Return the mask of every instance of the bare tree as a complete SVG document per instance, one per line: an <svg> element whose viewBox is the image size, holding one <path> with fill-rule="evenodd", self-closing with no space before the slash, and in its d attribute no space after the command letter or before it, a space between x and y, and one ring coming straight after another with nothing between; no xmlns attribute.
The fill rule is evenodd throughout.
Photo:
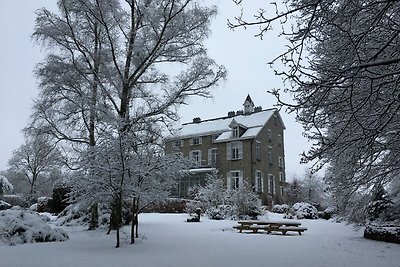
<svg viewBox="0 0 400 267"><path fill-rule="evenodd" d="M289 41L287 50L282 54L277 56L271 63L281 60L286 67L281 70L275 69L275 73L282 76L288 83L289 87L282 91L290 93L293 98L293 103L284 102L281 97L282 90L270 90L277 98L280 105L296 113L297 120L303 124L306 136L315 143L312 149L303 155L303 162L317 160L316 169L327 163L331 165L329 178L331 187L337 187L336 192L346 192L347 196L364 192L367 196L375 186L387 185L400 177L400 137L398 129L400 125L399 77L400 71L400 19L398 15L400 10L400 1L350 0L341 1L327 0L287 0L270 6L272 10L260 9L255 21L247 21L240 15L229 27L244 27L256 25L260 27L259 36L263 36L274 25L282 23L282 36L287 37Z"/></svg>
<svg viewBox="0 0 400 267"><path fill-rule="evenodd" d="M60 151L56 148L55 144L50 142L45 136L32 136L26 135L26 139L25 144L21 145L18 149L14 150L11 158L8 163L9 165L9 171L13 172L24 177L29 184L29 197L31 202L37 192L37 188L42 180L47 180L51 179L51 174L55 168L61 165L62 161Z"/></svg>

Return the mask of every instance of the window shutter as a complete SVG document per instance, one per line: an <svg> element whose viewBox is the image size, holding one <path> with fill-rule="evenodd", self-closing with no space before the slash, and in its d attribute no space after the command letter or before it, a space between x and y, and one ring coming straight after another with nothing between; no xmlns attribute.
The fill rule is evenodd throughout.
<svg viewBox="0 0 400 267"><path fill-rule="evenodd" d="M239 171L239 188L243 188L243 171Z"/></svg>
<svg viewBox="0 0 400 267"><path fill-rule="evenodd" d="M191 150L189 153L189 160L193 160L193 153Z"/></svg>
<svg viewBox="0 0 400 267"><path fill-rule="evenodd" d="M231 160L232 158L232 145L231 143L227 143L227 160Z"/></svg>
<svg viewBox="0 0 400 267"><path fill-rule="evenodd" d="M229 191L232 187L231 179L231 175L230 172L227 172L227 188Z"/></svg>
<svg viewBox="0 0 400 267"><path fill-rule="evenodd" d="M202 137L199 137L199 144L202 144Z"/></svg>
<svg viewBox="0 0 400 267"><path fill-rule="evenodd" d="M198 155L198 162L201 163L202 161L202 152L200 149L198 152L199 157Z"/></svg>
<svg viewBox="0 0 400 267"><path fill-rule="evenodd" d="M262 171L261 173L260 171L261 175L261 190L262 194L264 191L264 179Z"/></svg>
<svg viewBox="0 0 400 267"><path fill-rule="evenodd" d="M208 152L208 165L211 165L212 163L212 149L209 149Z"/></svg>
<svg viewBox="0 0 400 267"><path fill-rule="evenodd" d="M242 159L243 157L243 146L242 142L238 142L238 155L239 159Z"/></svg>

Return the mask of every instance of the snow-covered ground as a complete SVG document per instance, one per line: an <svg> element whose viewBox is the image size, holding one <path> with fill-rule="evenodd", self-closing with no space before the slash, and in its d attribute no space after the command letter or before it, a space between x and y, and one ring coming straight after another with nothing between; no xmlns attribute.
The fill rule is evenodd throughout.
<svg viewBox="0 0 400 267"><path fill-rule="evenodd" d="M185 222L188 216L184 214L141 214L139 229L141 237L135 245L129 245L129 234L128 228L124 229L122 248L115 249L115 234L107 236L103 231L87 231L80 228L64 227L71 238L64 242L40 243L11 246L0 245L0 267L20 267L24 266L35 267L65 267L86 266L107 267L116 266L120 267L129 266L169 266L173 267L186 266L228 266L232 267L269 266L311 267L318 266L368 266L400 267L400 245L367 240L362 237L362 230L357 231L345 224L322 220L302 220L302 226L309 228L302 236L292 232L284 236L280 234L241 234L232 228L234 221L212 221L205 218L199 223L189 223ZM281 219L282 215L274 214L269 214L269 219Z"/></svg>

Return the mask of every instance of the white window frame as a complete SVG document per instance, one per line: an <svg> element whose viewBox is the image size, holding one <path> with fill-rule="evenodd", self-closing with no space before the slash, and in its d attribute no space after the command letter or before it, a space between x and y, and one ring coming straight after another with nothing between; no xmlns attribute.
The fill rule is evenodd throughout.
<svg viewBox="0 0 400 267"><path fill-rule="evenodd" d="M261 160L261 143L260 141L256 141L256 158L257 160Z"/></svg>
<svg viewBox="0 0 400 267"><path fill-rule="evenodd" d="M227 160L238 160L243 159L243 145L242 141L237 141L233 142L227 143Z"/></svg>
<svg viewBox="0 0 400 267"><path fill-rule="evenodd" d="M267 131L267 137L269 142L272 142L272 131L273 130L269 129Z"/></svg>
<svg viewBox="0 0 400 267"><path fill-rule="evenodd" d="M174 143L174 147L179 148L183 146L183 140L181 139L177 140L175 140Z"/></svg>
<svg viewBox="0 0 400 267"><path fill-rule="evenodd" d="M279 157L278 160L278 165L279 167L283 167L284 166L283 162L283 158L281 157Z"/></svg>
<svg viewBox="0 0 400 267"><path fill-rule="evenodd" d="M190 160L194 161L198 163L201 163L202 159L202 151L200 150L191 150L189 154ZM194 154L196 153L197 155Z"/></svg>
<svg viewBox="0 0 400 267"><path fill-rule="evenodd" d="M261 171L257 170L255 172L255 192L258 193L263 193L263 176Z"/></svg>
<svg viewBox="0 0 400 267"><path fill-rule="evenodd" d="M217 162L217 158L218 152L217 148L212 148L208 150L208 165L215 165Z"/></svg>
<svg viewBox="0 0 400 267"><path fill-rule="evenodd" d="M236 138L240 136L239 135L240 131L239 126L233 126L232 129L232 137Z"/></svg>
<svg viewBox="0 0 400 267"><path fill-rule="evenodd" d="M227 186L228 190L236 190L242 187L243 185L243 171L239 170L232 170L227 173Z"/></svg>
<svg viewBox="0 0 400 267"><path fill-rule="evenodd" d="M190 145L201 145L202 143L202 137L194 137L190 139Z"/></svg>
<svg viewBox="0 0 400 267"><path fill-rule="evenodd" d="M279 172L280 181L282 182L286 182L285 181L284 173L283 172Z"/></svg>
<svg viewBox="0 0 400 267"><path fill-rule="evenodd" d="M267 153L267 161L270 165L271 164L273 163L272 156L272 146L268 146Z"/></svg>
<svg viewBox="0 0 400 267"><path fill-rule="evenodd" d="M275 187L274 176L272 174L268 174L268 194L273 195L275 195Z"/></svg>

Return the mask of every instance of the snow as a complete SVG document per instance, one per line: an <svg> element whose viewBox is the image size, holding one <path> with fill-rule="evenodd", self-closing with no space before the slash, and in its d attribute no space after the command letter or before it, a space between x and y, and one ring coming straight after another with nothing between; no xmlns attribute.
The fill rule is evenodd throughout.
<svg viewBox="0 0 400 267"><path fill-rule="evenodd" d="M43 242L47 242L64 241L68 239L68 235L62 229L52 228L48 225L48 221L50 221L48 214L39 215L38 213L32 211L19 209L10 209L8 210L0 211L0 243L7 245L13 245L26 243Z"/></svg>
<svg viewBox="0 0 400 267"><path fill-rule="evenodd" d="M238 123L250 129L256 127L255 130L250 131L250 135L253 136L257 135L259 131L269 120L276 110L272 109L253 113L248 115L240 115L233 117L225 117L217 119L206 120L199 123L191 123L183 124L181 129L179 131L177 135L184 138L192 136L200 136L203 134L210 134L215 133L230 132L229 124L234 120Z"/></svg>
<svg viewBox="0 0 400 267"><path fill-rule="evenodd" d="M187 223L188 214L141 214L139 228L141 237L135 245L129 245L129 228L124 228L122 247L118 249L114 249L115 241L115 235L107 235L102 231L88 231L78 227L65 227L71 239L64 242L33 244L28 244L11 247L6 246L0 247L0 267L7 267L28 266L35 267L60 266L58 267L87 266L107 267L112 266L191 266L228 266L232 267L241 266L294 266L298 267L307 266L357 266L370 267L374 266L398 267L400 260L400 245L369 240L362 238L362 229L356 230L345 224L322 220L301 220L303 226L309 228L303 235L291 233L284 236L279 233L275 234L249 234L239 233L232 228L236 221L212 221L202 217L200 223ZM269 213L268 220L282 220L282 215Z"/></svg>

